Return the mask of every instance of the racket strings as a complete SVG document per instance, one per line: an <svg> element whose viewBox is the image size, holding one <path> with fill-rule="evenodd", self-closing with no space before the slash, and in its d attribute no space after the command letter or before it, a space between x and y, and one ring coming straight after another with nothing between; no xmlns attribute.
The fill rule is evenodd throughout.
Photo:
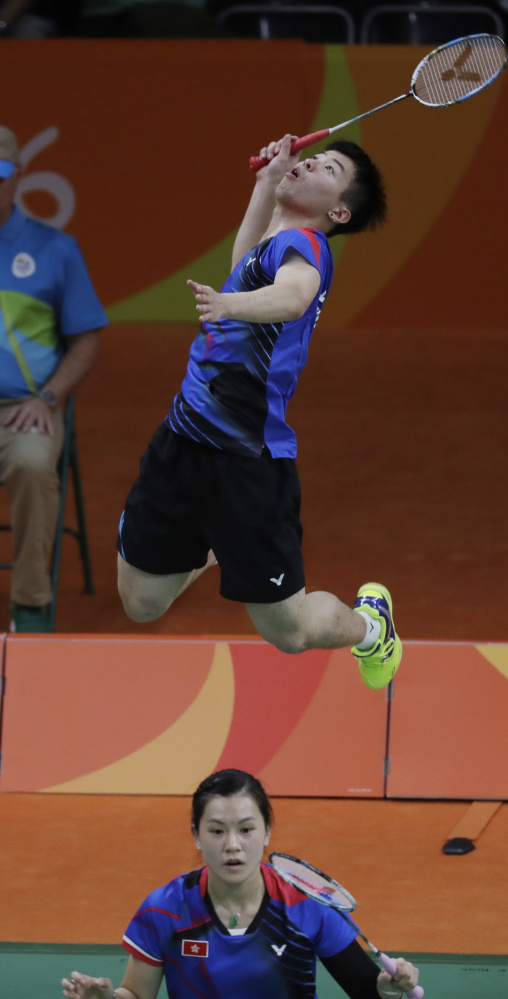
<svg viewBox="0 0 508 999"><path fill-rule="evenodd" d="M481 89L493 80L502 70L506 62L506 49L503 41L495 36L473 36L439 49L424 61L417 72L413 85L413 92L422 103L433 106L444 106L459 102Z"/></svg>
<svg viewBox="0 0 508 999"><path fill-rule="evenodd" d="M346 910L351 912L356 906L355 901L351 895L337 883L305 863L289 857L279 855L270 859L276 870L286 881L306 894L326 904Z"/></svg>

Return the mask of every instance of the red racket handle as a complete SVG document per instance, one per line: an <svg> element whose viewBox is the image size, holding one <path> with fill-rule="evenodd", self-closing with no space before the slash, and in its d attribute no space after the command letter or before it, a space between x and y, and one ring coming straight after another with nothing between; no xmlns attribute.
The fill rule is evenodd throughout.
<svg viewBox="0 0 508 999"><path fill-rule="evenodd" d="M393 977L399 969L395 961L383 953L379 953L378 958L384 969L388 971ZM418 985L408 994L408 999L421 999L424 994L424 989Z"/></svg>
<svg viewBox="0 0 508 999"><path fill-rule="evenodd" d="M295 153L327 137L330 133L330 129L324 129L313 133L306 135L294 140L291 145L291 154ZM257 172L263 166L265 166L269 161L259 156L252 156L249 161L250 171Z"/></svg>

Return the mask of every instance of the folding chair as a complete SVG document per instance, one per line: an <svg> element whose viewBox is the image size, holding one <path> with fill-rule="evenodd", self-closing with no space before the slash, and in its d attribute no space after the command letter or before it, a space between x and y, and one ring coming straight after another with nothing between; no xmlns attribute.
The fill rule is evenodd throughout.
<svg viewBox="0 0 508 999"><path fill-rule="evenodd" d="M95 590L93 580L79 462L75 424L74 395L70 394L66 402L64 418L64 441L58 465L58 472L60 479L59 503L54 545L50 570L50 578L52 594L52 601L50 615L50 630L54 631L62 547L63 533L71 535L78 541L82 564L85 594L93 594ZM69 469L72 475L77 525L77 529L64 525ZM0 562L0 569L13 569L13 562ZM0 531L8 531L12 529L10 524L0 524Z"/></svg>
<svg viewBox="0 0 508 999"><path fill-rule="evenodd" d="M487 6L480 5L431 2L421 2L374 5L363 18L360 30L360 44L443 44L456 38L476 33L492 33L503 37L504 31L503 20L499 13Z"/></svg>
<svg viewBox="0 0 508 999"><path fill-rule="evenodd" d="M356 31L354 20L349 11L334 5L315 3L281 3L275 2L237 4L224 8L216 17L216 23L238 37L247 38L277 39L300 38L307 42L316 43L335 43L354 44Z"/></svg>

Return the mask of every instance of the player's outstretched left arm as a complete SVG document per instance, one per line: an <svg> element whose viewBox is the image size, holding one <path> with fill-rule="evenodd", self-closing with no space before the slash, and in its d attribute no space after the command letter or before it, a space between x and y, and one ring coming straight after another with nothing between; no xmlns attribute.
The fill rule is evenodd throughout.
<svg viewBox="0 0 508 999"><path fill-rule="evenodd" d="M407 961L402 958L397 958L396 962L398 969L395 976L391 976L389 972L384 970L378 975L377 982L377 990L381 999L396 999L412 991L418 983L419 975L419 971L412 963Z"/></svg>
<svg viewBox="0 0 508 999"><path fill-rule="evenodd" d="M209 286L199 284L191 280L186 281L193 292L197 303L196 309L200 315L200 322L216 322L222 318L234 319L259 323L266 322L270 323L285 322L298 319L303 315L317 294L320 286L320 273L302 257L296 254L278 270L273 284L248 292L218 292Z"/></svg>

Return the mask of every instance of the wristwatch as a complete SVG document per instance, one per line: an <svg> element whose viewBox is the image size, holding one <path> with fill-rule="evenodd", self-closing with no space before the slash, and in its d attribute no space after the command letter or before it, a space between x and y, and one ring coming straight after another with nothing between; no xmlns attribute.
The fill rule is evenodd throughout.
<svg viewBox="0 0 508 999"><path fill-rule="evenodd" d="M43 389L37 393L37 397L47 405L50 406L55 406L58 402L58 398L51 390Z"/></svg>

